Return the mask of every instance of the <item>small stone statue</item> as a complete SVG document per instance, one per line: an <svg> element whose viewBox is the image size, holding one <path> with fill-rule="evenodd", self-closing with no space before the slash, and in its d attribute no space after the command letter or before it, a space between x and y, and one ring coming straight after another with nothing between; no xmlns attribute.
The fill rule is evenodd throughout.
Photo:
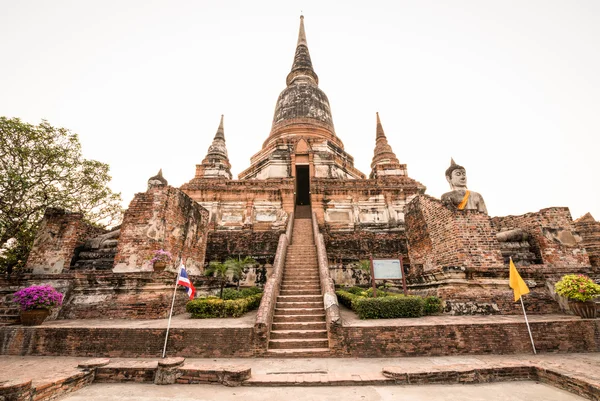
<svg viewBox="0 0 600 401"><path fill-rule="evenodd" d="M452 191L443 194L441 198L442 203L448 207L455 210L475 210L487 214L487 210L482 196L478 193L467 189L467 180L465 168L455 163L452 158L450 166L445 172L446 178L450 185Z"/></svg>
<svg viewBox="0 0 600 401"><path fill-rule="evenodd" d="M167 180L163 177L162 173L162 169L160 169L157 175L150 178L149 177L148 184L148 189L159 186L164 186L168 185L168 184Z"/></svg>

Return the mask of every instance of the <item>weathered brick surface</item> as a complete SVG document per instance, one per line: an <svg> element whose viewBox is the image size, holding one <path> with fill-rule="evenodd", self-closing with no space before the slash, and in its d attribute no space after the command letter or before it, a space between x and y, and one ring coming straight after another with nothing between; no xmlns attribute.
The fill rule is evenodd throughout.
<svg viewBox="0 0 600 401"><path fill-rule="evenodd" d="M25 270L38 274L61 273L68 270L74 255L75 248L80 245L89 237L102 234L107 231L91 226L83 221L83 215L80 213L71 213L60 209L48 208L45 213L27 261Z"/></svg>
<svg viewBox="0 0 600 401"><path fill-rule="evenodd" d="M11 294L19 289L32 285L49 284L55 288L64 295L63 306L54 309L48 320L59 319L86 319L109 318L148 319L165 318L170 310L176 274L169 272L158 273L150 272L120 273L87 271L86 272L40 275L27 274L16 277L10 280L0 279L0 294ZM193 276L192 280L196 287L198 292L208 291L217 285L213 281L205 277ZM177 294L174 310L175 314L184 312L186 303L189 299L181 287ZM11 303L9 296L2 298L3 303Z"/></svg>
<svg viewBox="0 0 600 401"><path fill-rule="evenodd" d="M451 267L463 267L466 271L488 272L501 269L504 265L499 243L495 236L495 232L487 215L474 211L453 211L442 205L441 201L426 195L418 195L406 206L406 228L409 247L409 256L412 268L410 273L411 277L416 277L425 272Z"/></svg>
<svg viewBox="0 0 600 401"><path fill-rule="evenodd" d="M591 265L590 260L581 243L581 238L576 231L568 208L564 207L545 208L538 212L515 216L495 217L491 220L494 227L498 230L504 229L521 228L531 236L531 241L535 251L539 256L543 264L550 266L562 266L587 267Z"/></svg>
<svg viewBox="0 0 600 401"><path fill-rule="evenodd" d="M270 338L270 331L277 299L280 292L284 266L286 258L289 241L287 234L281 234L277 253L273 265L273 272L266 283L260 305L258 309L254 327L254 350L256 354L262 354L267 351ZM293 218L289 224L293 225Z"/></svg>
<svg viewBox="0 0 600 401"><path fill-rule="evenodd" d="M595 267L600 267L600 222L594 220L590 214L588 214L578 219L574 222L574 226L582 239L581 245L585 248L589 257L591 265Z"/></svg>
<svg viewBox="0 0 600 401"><path fill-rule="evenodd" d="M175 271L180 262L184 263L189 272L193 274L199 274L203 269L207 241L208 217L208 212L180 190L169 186L158 186L150 188L147 192L136 194L125 213L116 254L114 271L129 271L152 270L150 262L156 250L162 249L171 253L174 259L166 268Z"/></svg>
<svg viewBox="0 0 600 401"><path fill-rule="evenodd" d="M525 323L485 323L481 324L418 325L397 327L388 326L356 327L343 327L344 339L342 356L365 357L388 357L472 354L504 354L527 353L531 352L531 344ZM539 352L600 352L600 339L596 334L600 328L600 320L582 320L563 322L531 322L532 334Z"/></svg>
<svg viewBox="0 0 600 401"><path fill-rule="evenodd" d="M263 264L272 263L278 246L279 237L284 231L284 229L273 231L264 231L256 232L247 230L225 231L208 231L208 243L206 251L206 261L218 260L222 261L231 256L249 256Z"/></svg>
<svg viewBox="0 0 600 401"><path fill-rule="evenodd" d="M94 380L94 372L80 372L80 373L44 385L36 386L32 391L32 400L37 401L45 401L52 400L64 397L66 394L74 392L86 386L91 385Z"/></svg>
<svg viewBox="0 0 600 401"><path fill-rule="evenodd" d="M166 329L142 328L133 329L90 327L86 328L76 327L48 327L43 326L33 327L9 326L0 328L0 352L5 355L73 356L106 357L161 357L163 349ZM205 357L250 357L254 355L253 344L253 327L241 328L171 328L169 335L169 343L166 356Z"/></svg>

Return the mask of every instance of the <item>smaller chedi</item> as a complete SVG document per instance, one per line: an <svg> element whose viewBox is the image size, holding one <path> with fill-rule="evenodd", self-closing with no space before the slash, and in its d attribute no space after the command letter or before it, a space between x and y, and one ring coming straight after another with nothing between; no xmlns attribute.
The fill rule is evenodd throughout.
<svg viewBox="0 0 600 401"><path fill-rule="evenodd" d="M448 207L455 210L475 210L487 214L487 210L482 196L478 193L467 189L467 184L466 169L463 167L455 163L452 157L450 167L445 171L446 178L450 185L451 191L443 194L441 198L442 203Z"/></svg>

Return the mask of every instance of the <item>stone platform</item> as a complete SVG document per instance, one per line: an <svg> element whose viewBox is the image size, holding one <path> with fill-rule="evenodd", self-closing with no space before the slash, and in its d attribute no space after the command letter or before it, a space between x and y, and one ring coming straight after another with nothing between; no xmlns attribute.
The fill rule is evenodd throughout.
<svg viewBox="0 0 600 401"><path fill-rule="evenodd" d="M200 384L219 384L231 386L275 387L298 386L361 386L489 383L519 381L532 381L545 383L591 400L600 400L600 353L595 353L581 354L550 354L542 355L520 354L507 356L485 355L438 357L352 359L350 364L346 358L278 359L247 358L217 359L185 359L181 358L129 359L118 358L88 361L84 358L0 356L0 396L29 393L32 398L41 401L55 398L95 383ZM165 369L171 374L165 376Z"/></svg>
<svg viewBox="0 0 600 401"><path fill-rule="evenodd" d="M330 349L329 357L371 357L442 356L483 354L494 355L506 355L531 352L531 345L523 317L514 315L490 316L431 316L415 319L360 320L349 310L341 308L343 324L340 331L339 343ZM161 356L167 323L167 319L149 320L96 319L92 320L59 320L47 322L38 327L10 326L0 327L0 355L145 358ZM254 321L256 311L241 318L215 319L191 319L186 315L175 316L172 321L167 355L191 358L252 357L260 354L255 345ZM568 315L530 315L529 319L537 350L542 354L551 353L600 352L600 319L584 319Z"/></svg>

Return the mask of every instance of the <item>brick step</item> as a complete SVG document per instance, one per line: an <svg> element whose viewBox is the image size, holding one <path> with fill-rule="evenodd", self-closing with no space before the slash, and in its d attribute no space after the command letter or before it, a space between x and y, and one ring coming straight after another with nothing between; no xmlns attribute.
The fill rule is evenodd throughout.
<svg viewBox="0 0 600 401"><path fill-rule="evenodd" d="M307 252L316 249L316 245L311 241L309 242L304 242L301 244L294 244L288 245L288 251L297 251L302 252L306 251ZM295 237L298 238L300 237Z"/></svg>
<svg viewBox="0 0 600 401"><path fill-rule="evenodd" d="M312 274L304 273L297 274L295 273L286 273L283 278L283 280L292 279L313 280L320 280L319 274L317 273L310 273Z"/></svg>
<svg viewBox="0 0 600 401"><path fill-rule="evenodd" d="M307 290L299 289L296 289L292 290L281 290L279 294L284 296L287 295L321 295L321 290L319 289L312 290L308 289Z"/></svg>
<svg viewBox="0 0 600 401"><path fill-rule="evenodd" d="M273 323L290 323L313 322L325 322L325 314L322 310L322 314L306 315L273 315Z"/></svg>
<svg viewBox="0 0 600 401"><path fill-rule="evenodd" d="M285 264L291 266L303 266L314 267L318 266L318 262L316 258L288 258L285 260Z"/></svg>
<svg viewBox="0 0 600 401"><path fill-rule="evenodd" d="M322 357L326 357L330 355L330 352L328 348L310 348L306 349L269 349L264 356L272 358L301 358Z"/></svg>
<svg viewBox="0 0 600 401"><path fill-rule="evenodd" d="M271 328L272 330L281 331L292 330L290 331L315 330L327 330L325 322L273 322Z"/></svg>
<svg viewBox="0 0 600 401"><path fill-rule="evenodd" d="M279 294L277 298L277 302L318 302L323 301L323 297L320 295L283 295Z"/></svg>
<svg viewBox="0 0 600 401"><path fill-rule="evenodd" d="M280 308L276 307L274 314L275 316L282 315L316 315L324 312L324 308Z"/></svg>
<svg viewBox="0 0 600 401"><path fill-rule="evenodd" d="M314 278L306 279L302 277L295 277L297 276L292 277L288 276L288 277L282 279L282 283L291 284L303 285L306 284L316 284L320 283L320 279L318 278Z"/></svg>
<svg viewBox="0 0 600 401"><path fill-rule="evenodd" d="M271 349L297 349L320 348L326 348L329 346L328 339L280 339L270 340L268 348Z"/></svg>
<svg viewBox="0 0 600 401"><path fill-rule="evenodd" d="M320 286L318 283L312 284L296 285L298 284L287 284L284 282L281 287L281 290L286 290L284 291L291 290L299 289L308 290L320 290Z"/></svg>
<svg viewBox="0 0 600 401"><path fill-rule="evenodd" d="M327 339L327 330L272 330L270 334L270 339L302 339L306 338L319 339Z"/></svg>
<svg viewBox="0 0 600 401"><path fill-rule="evenodd" d="M307 269L289 269L289 271L284 268L284 279L286 275L287 276L289 277L290 275L295 276L302 276L304 279L304 276L314 276L318 277L319 275L319 271L317 268Z"/></svg>
<svg viewBox="0 0 600 401"><path fill-rule="evenodd" d="M285 266L284 269L287 272L292 272L299 273L303 272L310 273L318 272L319 271L318 267L314 266L315 267L303 266Z"/></svg>
<svg viewBox="0 0 600 401"><path fill-rule="evenodd" d="M310 254L292 255L288 254L286 257L285 261L288 262L292 261L293 262L316 262L317 258L316 254Z"/></svg>
<svg viewBox="0 0 600 401"><path fill-rule="evenodd" d="M324 305L323 301L318 301L320 302L277 302L276 304L276 308L319 308L323 311Z"/></svg>

